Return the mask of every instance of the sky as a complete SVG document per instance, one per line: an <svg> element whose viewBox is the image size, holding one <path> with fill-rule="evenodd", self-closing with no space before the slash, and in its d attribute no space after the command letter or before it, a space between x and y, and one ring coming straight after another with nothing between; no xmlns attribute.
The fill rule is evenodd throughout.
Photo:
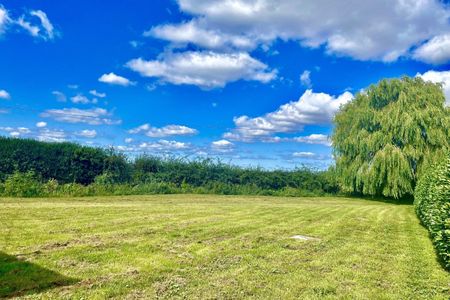
<svg viewBox="0 0 450 300"><path fill-rule="evenodd" d="M352 100L355 94L384 78L420 76L429 81L442 82L448 105L450 102L450 7L447 1L387 0L370 1L350 0L170 0L165 1L131 0L126 1L80 0L0 0L0 135L56 142L67 141L102 147L113 147L132 157L144 154L197 158L219 158L225 162L243 166L290 169L302 166L323 169L333 163L330 135L333 129L332 120L340 106Z"/></svg>

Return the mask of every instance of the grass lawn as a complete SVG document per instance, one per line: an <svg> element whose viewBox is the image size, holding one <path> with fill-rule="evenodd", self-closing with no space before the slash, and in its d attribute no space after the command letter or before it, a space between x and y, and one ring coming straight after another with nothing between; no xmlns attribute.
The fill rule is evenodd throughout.
<svg viewBox="0 0 450 300"><path fill-rule="evenodd" d="M447 299L450 295L450 274L442 269L437 260L426 230L420 225L412 206L345 198L293 198L181 195L136 196L65 199L0 199L0 297L98 299L110 298L123 299L161 298L214 299L260 298L283 299L313 299L334 298L357 299ZM312 236L318 240L293 240L292 235Z"/></svg>

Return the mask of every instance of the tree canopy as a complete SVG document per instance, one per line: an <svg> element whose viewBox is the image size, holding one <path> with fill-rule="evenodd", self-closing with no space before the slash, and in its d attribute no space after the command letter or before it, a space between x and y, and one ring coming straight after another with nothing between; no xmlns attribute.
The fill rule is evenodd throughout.
<svg viewBox="0 0 450 300"><path fill-rule="evenodd" d="M420 78L413 78L405 77L401 79L383 80L375 85L370 86L367 90L356 95L355 99L342 107L335 117L335 127L332 137L337 172L342 190L348 192L360 193L366 195L380 195L397 198L412 195L417 181L426 168L443 157L445 150L450 147L450 109L445 107L445 99L441 85L425 81Z"/></svg>

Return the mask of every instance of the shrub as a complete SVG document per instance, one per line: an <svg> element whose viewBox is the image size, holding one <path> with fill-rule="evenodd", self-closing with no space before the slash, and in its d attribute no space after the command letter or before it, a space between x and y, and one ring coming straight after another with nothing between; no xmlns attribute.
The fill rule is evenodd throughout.
<svg viewBox="0 0 450 300"><path fill-rule="evenodd" d="M117 183L115 175L109 172L106 172L102 174L95 177L94 183L98 185L112 185L116 183Z"/></svg>
<svg viewBox="0 0 450 300"><path fill-rule="evenodd" d="M424 226L429 230L434 246L446 269L450 270L450 153L447 159L439 165L429 169L419 181L415 193L415 206L417 214Z"/></svg>
<svg viewBox="0 0 450 300"><path fill-rule="evenodd" d="M19 197L35 197L43 195L43 185L39 181L33 171L29 171L25 173L16 172L11 175L9 175L5 181L4 186L4 194L8 196Z"/></svg>
<svg viewBox="0 0 450 300"><path fill-rule="evenodd" d="M59 184L57 180L55 179L49 179L43 186L43 190L46 196L56 196L58 193Z"/></svg>

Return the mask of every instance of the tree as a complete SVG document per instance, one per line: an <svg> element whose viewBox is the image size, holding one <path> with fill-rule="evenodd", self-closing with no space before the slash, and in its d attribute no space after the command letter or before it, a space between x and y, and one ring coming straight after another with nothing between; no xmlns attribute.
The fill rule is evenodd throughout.
<svg viewBox="0 0 450 300"><path fill-rule="evenodd" d="M445 107L445 99L441 85L423 81L421 78L413 78L405 77L401 79L383 80L376 85L370 86L367 90L356 95L355 99L342 107L334 119L335 127L332 137L337 172L342 190L348 192L399 198L412 195L417 181L427 167L443 158L446 149L450 148L450 109Z"/></svg>

